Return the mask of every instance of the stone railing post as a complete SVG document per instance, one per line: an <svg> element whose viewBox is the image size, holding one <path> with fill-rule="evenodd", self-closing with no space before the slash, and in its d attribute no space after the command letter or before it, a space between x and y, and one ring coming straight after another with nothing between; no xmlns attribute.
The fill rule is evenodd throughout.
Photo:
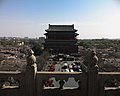
<svg viewBox="0 0 120 96"><path fill-rule="evenodd" d="M98 64L97 66L98 59L96 55L96 52L92 50L90 53L90 59L88 67L88 96L98 96Z"/></svg>
<svg viewBox="0 0 120 96"><path fill-rule="evenodd" d="M27 64L26 69L25 75L26 83L26 93L25 91L26 95L27 96L36 96L36 85L35 87L36 83L35 85L36 81L36 76L37 68L36 61L36 57L34 56L34 52L32 50L28 50Z"/></svg>

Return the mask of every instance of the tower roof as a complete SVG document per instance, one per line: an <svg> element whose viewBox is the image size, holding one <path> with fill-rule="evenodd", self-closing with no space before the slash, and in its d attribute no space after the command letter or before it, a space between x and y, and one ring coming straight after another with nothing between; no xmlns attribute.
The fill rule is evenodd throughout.
<svg viewBox="0 0 120 96"><path fill-rule="evenodd" d="M78 30L74 29L74 24L72 25L50 25L49 23L49 28L50 29L44 30L48 32L49 31L72 31L76 32Z"/></svg>

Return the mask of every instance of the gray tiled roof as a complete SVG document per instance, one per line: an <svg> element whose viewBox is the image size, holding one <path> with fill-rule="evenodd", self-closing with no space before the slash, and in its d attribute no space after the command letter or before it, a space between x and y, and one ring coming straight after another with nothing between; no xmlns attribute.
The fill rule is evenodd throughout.
<svg viewBox="0 0 120 96"><path fill-rule="evenodd" d="M74 29L74 24L72 25L50 25L49 23L49 29L45 30L46 31L75 31L76 32L78 30Z"/></svg>

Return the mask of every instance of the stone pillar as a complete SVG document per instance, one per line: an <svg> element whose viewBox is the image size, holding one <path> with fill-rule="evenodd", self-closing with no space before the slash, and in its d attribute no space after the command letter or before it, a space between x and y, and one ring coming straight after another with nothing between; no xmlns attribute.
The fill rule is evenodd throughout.
<svg viewBox="0 0 120 96"><path fill-rule="evenodd" d="M26 82L26 96L36 96L36 83L35 85L36 81L36 76L37 68L36 61L36 57L34 56L34 52L31 50L28 51L27 63L25 76Z"/></svg>
<svg viewBox="0 0 120 96"><path fill-rule="evenodd" d="M95 51L91 51L90 55L90 59L88 67L88 96L98 96L98 67L97 63L98 59L96 55L96 52Z"/></svg>

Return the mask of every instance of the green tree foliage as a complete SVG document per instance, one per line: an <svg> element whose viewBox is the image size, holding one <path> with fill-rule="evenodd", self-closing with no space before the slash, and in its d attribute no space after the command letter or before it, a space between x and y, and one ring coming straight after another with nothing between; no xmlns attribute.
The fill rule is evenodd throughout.
<svg viewBox="0 0 120 96"><path fill-rule="evenodd" d="M33 52L34 50L34 55L37 56L41 55L42 53L41 44L37 43L35 43L32 48Z"/></svg>
<svg viewBox="0 0 120 96"><path fill-rule="evenodd" d="M50 54L48 53L50 52L45 51L44 50L40 56L37 56L37 62L36 62L38 65L38 69L40 72L43 68L44 67L46 66L46 62L48 59Z"/></svg>
<svg viewBox="0 0 120 96"><path fill-rule="evenodd" d="M34 51L34 55L37 56L41 55L43 50L42 51L42 46L40 41L37 39L29 39L29 45L32 49Z"/></svg>
<svg viewBox="0 0 120 96"><path fill-rule="evenodd" d="M104 39L87 39L83 40L79 40L79 44L78 42L79 46L83 46L85 48L94 48L101 49L110 48L110 47L115 49L116 51L119 50L120 50L120 40Z"/></svg>

